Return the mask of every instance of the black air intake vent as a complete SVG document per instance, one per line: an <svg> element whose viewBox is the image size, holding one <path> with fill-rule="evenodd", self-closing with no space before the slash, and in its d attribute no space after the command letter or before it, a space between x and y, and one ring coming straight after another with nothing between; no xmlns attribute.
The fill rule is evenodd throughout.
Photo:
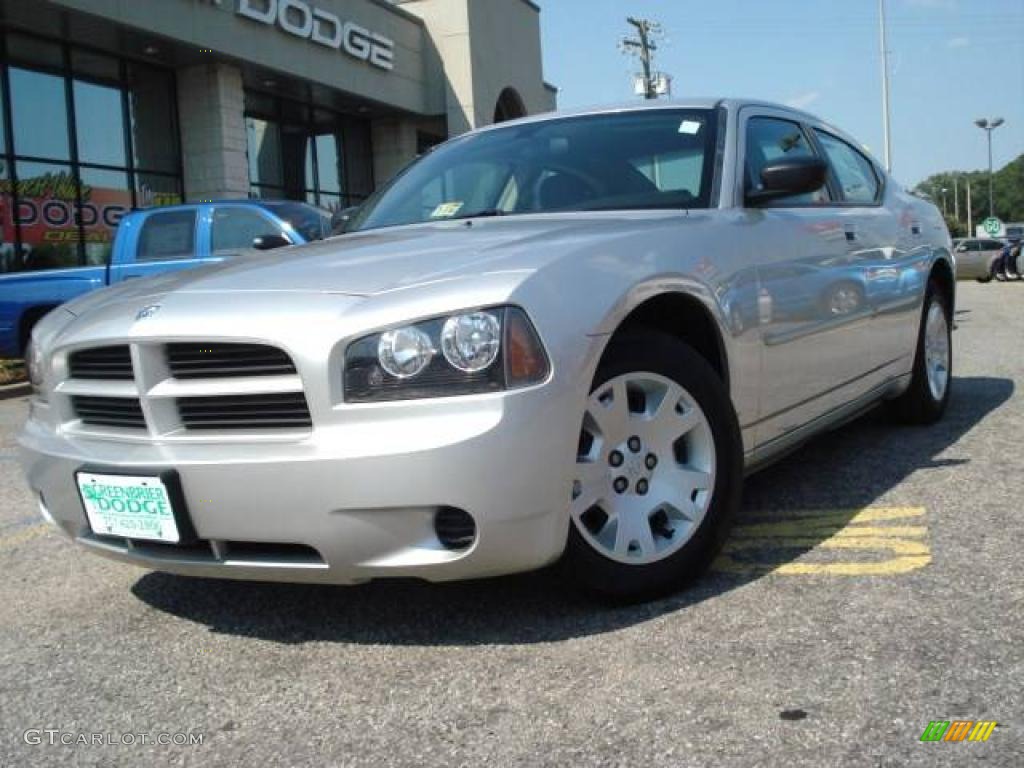
<svg viewBox="0 0 1024 768"><path fill-rule="evenodd" d="M435 532L439 540L447 549L456 550L462 550L471 546L476 536L476 525L473 517L463 510L452 507L442 507L435 514L434 522Z"/></svg>
<svg viewBox="0 0 1024 768"><path fill-rule="evenodd" d="M108 427L116 427L132 429L145 429L146 425L144 416L138 399L132 398L122 398L83 396L72 396L72 403L74 411L83 424Z"/></svg>
<svg viewBox="0 0 1024 768"><path fill-rule="evenodd" d="M129 347L124 345L77 350L69 356L69 368L71 378L80 379L123 380L133 380L133 371Z"/></svg>
<svg viewBox="0 0 1024 768"><path fill-rule="evenodd" d="M177 404L181 421L186 428L192 430L230 430L299 429L311 427L312 423L306 400L302 393L286 393L178 398Z"/></svg>
<svg viewBox="0 0 1024 768"><path fill-rule="evenodd" d="M286 353L279 349L265 345L226 343L173 343L166 346L167 361L173 376L179 379L238 377L254 376L287 375L296 374L296 368Z"/></svg>

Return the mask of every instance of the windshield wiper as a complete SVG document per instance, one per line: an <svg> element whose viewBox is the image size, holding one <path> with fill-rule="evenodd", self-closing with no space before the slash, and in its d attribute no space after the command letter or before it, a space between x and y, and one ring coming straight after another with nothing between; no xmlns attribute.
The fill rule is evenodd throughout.
<svg viewBox="0 0 1024 768"><path fill-rule="evenodd" d="M492 208L466 214L462 214L454 216L448 218L448 220L458 220L476 218L499 217L509 215L509 213L500 209L495 208Z"/></svg>

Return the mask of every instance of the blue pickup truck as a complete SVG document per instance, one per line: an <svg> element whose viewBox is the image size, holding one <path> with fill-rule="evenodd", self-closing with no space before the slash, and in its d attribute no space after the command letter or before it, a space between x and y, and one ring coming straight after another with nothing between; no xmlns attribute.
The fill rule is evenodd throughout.
<svg viewBox="0 0 1024 768"><path fill-rule="evenodd" d="M8 263L0 277L0 357L22 357L34 323L55 307L88 292L124 281L199 266L251 248L263 250L322 239L330 234L330 216L324 211L301 202L236 200L138 210L125 215L118 226L109 262L100 265L36 271L27 257L22 265Z"/></svg>

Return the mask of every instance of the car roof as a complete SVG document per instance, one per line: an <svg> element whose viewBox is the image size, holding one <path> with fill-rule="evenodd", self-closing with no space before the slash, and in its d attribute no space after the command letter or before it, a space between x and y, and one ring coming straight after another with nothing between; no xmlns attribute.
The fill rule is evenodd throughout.
<svg viewBox="0 0 1024 768"><path fill-rule="evenodd" d="M830 132L856 146L873 160L878 170L885 171L883 166L864 143L832 123L806 111L780 103L750 98L729 98L693 97L695 98L634 101L600 106L583 107L539 114L482 127L450 140L457 141L464 136L469 136L517 125L538 124L568 118L607 114L619 114L649 111L689 109L711 109L722 108L735 112L747 107L761 108L780 111L796 120L821 126Z"/></svg>
<svg viewBox="0 0 1024 768"><path fill-rule="evenodd" d="M594 115L680 109L714 109L720 107L733 111L746 107L761 107L784 111L811 122L826 122L811 113L786 105L769 101L747 98L728 98L695 97L682 99L664 99L624 102L614 104L587 106L539 114L482 127L473 132L480 132L498 129L512 125L521 125L574 117Z"/></svg>

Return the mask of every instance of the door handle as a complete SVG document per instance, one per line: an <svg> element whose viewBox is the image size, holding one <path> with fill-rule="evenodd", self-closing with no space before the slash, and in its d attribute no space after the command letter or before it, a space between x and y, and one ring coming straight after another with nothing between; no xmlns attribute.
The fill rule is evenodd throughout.
<svg viewBox="0 0 1024 768"><path fill-rule="evenodd" d="M857 241L857 235L856 230L848 229L845 231L846 241L852 243Z"/></svg>

